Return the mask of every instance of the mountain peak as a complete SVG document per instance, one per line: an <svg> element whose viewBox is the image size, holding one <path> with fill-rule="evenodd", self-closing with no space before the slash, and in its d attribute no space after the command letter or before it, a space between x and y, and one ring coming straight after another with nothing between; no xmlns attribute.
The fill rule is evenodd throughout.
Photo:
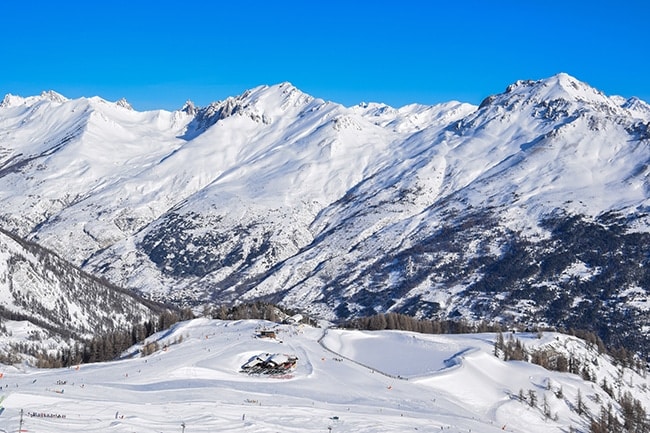
<svg viewBox="0 0 650 433"><path fill-rule="evenodd" d="M586 109L598 111L612 115L620 112L620 104L614 99L609 98L600 91L566 73L559 73L550 77L539 80L519 80L507 87L504 93L489 96L481 103L479 108L484 108L488 106L496 106L505 108L509 111L518 110L525 106L532 106L534 112L539 114L540 110L544 111L550 105L556 108L563 108L559 111L567 114Z"/></svg>
<svg viewBox="0 0 650 433"><path fill-rule="evenodd" d="M129 110L133 111L133 107L130 104L126 99L127 98L122 98L115 102L117 106L125 108Z"/></svg>
<svg viewBox="0 0 650 433"><path fill-rule="evenodd" d="M36 96L23 97L7 93L0 103L0 108L6 108L25 104L30 105L42 101L47 101L61 103L68 101L68 98L52 90L42 91L40 95Z"/></svg>
<svg viewBox="0 0 650 433"><path fill-rule="evenodd" d="M300 106L311 102L314 98L298 89L289 82L281 82L281 83L269 86L261 86L248 91L241 95L237 99L245 100L252 105L259 106L265 106L268 110L272 107L280 107L284 110L292 106Z"/></svg>
<svg viewBox="0 0 650 433"><path fill-rule="evenodd" d="M11 93L7 93L4 97L3 99L0 103L0 108L8 108L8 107L17 105L24 102L24 98L20 97L21 96L12 95Z"/></svg>
<svg viewBox="0 0 650 433"><path fill-rule="evenodd" d="M537 99L550 100L554 99L581 100L589 101L596 100L600 102L607 100L606 96L601 92L580 81L566 73L560 73L550 77L539 80L520 80L508 86L505 93L508 94L518 94L525 93Z"/></svg>
<svg viewBox="0 0 650 433"><path fill-rule="evenodd" d="M224 100L210 103L207 107L196 108L189 100L181 110L195 116L184 137L191 138L196 136L220 121L236 115L246 117L258 123L265 124L271 124L274 117L283 115L292 107L301 107L313 101L313 97L302 92L288 82L283 82L272 86L263 85L250 89L235 97L229 97Z"/></svg>
<svg viewBox="0 0 650 433"><path fill-rule="evenodd" d="M641 117L650 117L650 104L636 97L631 97L623 103L622 102L621 107L631 111L631 112L641 115Z"/></svg>
<svg viewBox="0 0 650 433"><path fill-rule="evenodd" d="M52 90L47 90L49 91L44 91L39 95L42 99L60 103L66 102L68 99L62 95Z"/></svg>
<svg viewBox="0 0 650 433"><path fill-rule="evenodd" d="M198 109L192 101L188 99L185 103L181 109L181 111L189 115L193 116L197 113Z"/></svg>

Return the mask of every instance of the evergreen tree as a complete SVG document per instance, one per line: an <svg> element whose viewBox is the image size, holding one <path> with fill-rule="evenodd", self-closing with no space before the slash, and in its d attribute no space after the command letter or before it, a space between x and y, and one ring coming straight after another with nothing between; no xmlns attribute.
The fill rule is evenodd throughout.
<svg viewBox="0 0 650 433"><path fill-rule="evenodd" d="M576 399L576 411L578 415L582 415L585 413L586 409L580 388L578 391Z"/></svg>
<svg viewBox="0 0 650 433"><path fill-rule="evenodd" d="M546 393L544 393L542 405L542 410L546 419L547 419L551 417L550 406L547 397Z"/></svg>

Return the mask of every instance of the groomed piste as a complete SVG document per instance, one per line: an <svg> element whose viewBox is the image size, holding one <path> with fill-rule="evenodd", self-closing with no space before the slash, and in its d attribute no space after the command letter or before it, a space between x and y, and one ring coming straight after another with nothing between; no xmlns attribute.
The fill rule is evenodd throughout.
<svg viewBox="0 0 650 433"><path fill-rule="evenodd" d="M197 319L177 324L172 330L149 337L164 348L146 357L138 355L113 362L42 371L26 366L2 367L0 429L50 433L103 432L269 432L423 432L567 432L570 426L585 427L584 421L571 408L579 392L590 410L597 414L596 396L606 402L606 394L574 374L552 372L525 362L504 362L493 355L495 334L449 335L428 335L395 331L366 332L292 325L278 325L260 321L224 321ZM548 345L591 357L591 353L582 341L560 334L518 334L528 347ZM241 367L255 359L287 361L296 357L290 375L244 374ZM647 379L626 371L626 381L633 381L640 397L648 405ZM614 378L618 373L615 367L601 358L597 375ZM519 391L535 392L540 405L534 407L518 400ZM260 328L273 325L277 338L258 338ZM549 419L544 414L540 403L546 400L552 414ZM562 398L555 396L561 388ZM286 357L272 354L292 354Z"/></svg>

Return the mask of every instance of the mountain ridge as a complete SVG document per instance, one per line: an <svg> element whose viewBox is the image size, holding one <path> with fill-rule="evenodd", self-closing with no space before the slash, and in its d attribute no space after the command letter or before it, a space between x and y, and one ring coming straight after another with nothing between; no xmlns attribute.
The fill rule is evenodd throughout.
<svg viewBox="0 0 650 433"><path fill-rule="evenodd" d="M502 93L486 98L480 106L453 102L430 107L414 104L397 109L373 102L348 108L307 95L288 83L258 87L199 109L188 103L181 110L138 112L104 100L21 99L6 96L0 110L0 173L7 188L0 192L5 209L0 215L3 227L60 253L74 263L121 286L142 290L153 298L197 307L206 302L237 302L263 299L291 305L332 320L389 311L416 315L477 318L564 327L585 323L603 335L603 322L589 323L575 303L549 308L565 298L587 299L602 319L634 310L633 319L621 321L621 341L631 345L633 331L650 325L644 318L647 278L633 267L633 260L600 260L624 252L644 264L647 244L650 109L645 101L608 96L566 74L558 74L544 80L515 82ZM600 258L581 250L579 231L612 238L599 246ZM649 339L645 333L633 344L646 347Z"/></svg>

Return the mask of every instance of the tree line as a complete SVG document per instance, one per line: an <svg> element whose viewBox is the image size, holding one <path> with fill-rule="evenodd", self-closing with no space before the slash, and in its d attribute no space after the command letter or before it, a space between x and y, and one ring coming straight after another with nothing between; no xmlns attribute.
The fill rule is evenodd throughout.
<svg viewBox="0 0 650 433"><path fill-rule="evenodd" d="M340 324L341 328L365 330L399 330L423 333L426 334L457 334L491 332L498 332L503 330L502 325L495 323L481 322L474 324L462 320L440 319L418 319L414 317L398 313L392 313L377 314L370 316L351 319Z"/></svg>
<svg viewBox="0 0 650 433"><path fill-rule="evenodd" d="M113 360L119 357L131 347L157 332L167 329L179 321L193 319L194 315L190 309L166 310L150 320L132 326L125 329L114 331L93 337L92 339L79 342L70 347L60 349L53 353L42 350L37 351L33 349L25 348L23 352L33 356L36 360L36 366L40 368L54 368L67 367L87 363L101 362Z"/></svg>

